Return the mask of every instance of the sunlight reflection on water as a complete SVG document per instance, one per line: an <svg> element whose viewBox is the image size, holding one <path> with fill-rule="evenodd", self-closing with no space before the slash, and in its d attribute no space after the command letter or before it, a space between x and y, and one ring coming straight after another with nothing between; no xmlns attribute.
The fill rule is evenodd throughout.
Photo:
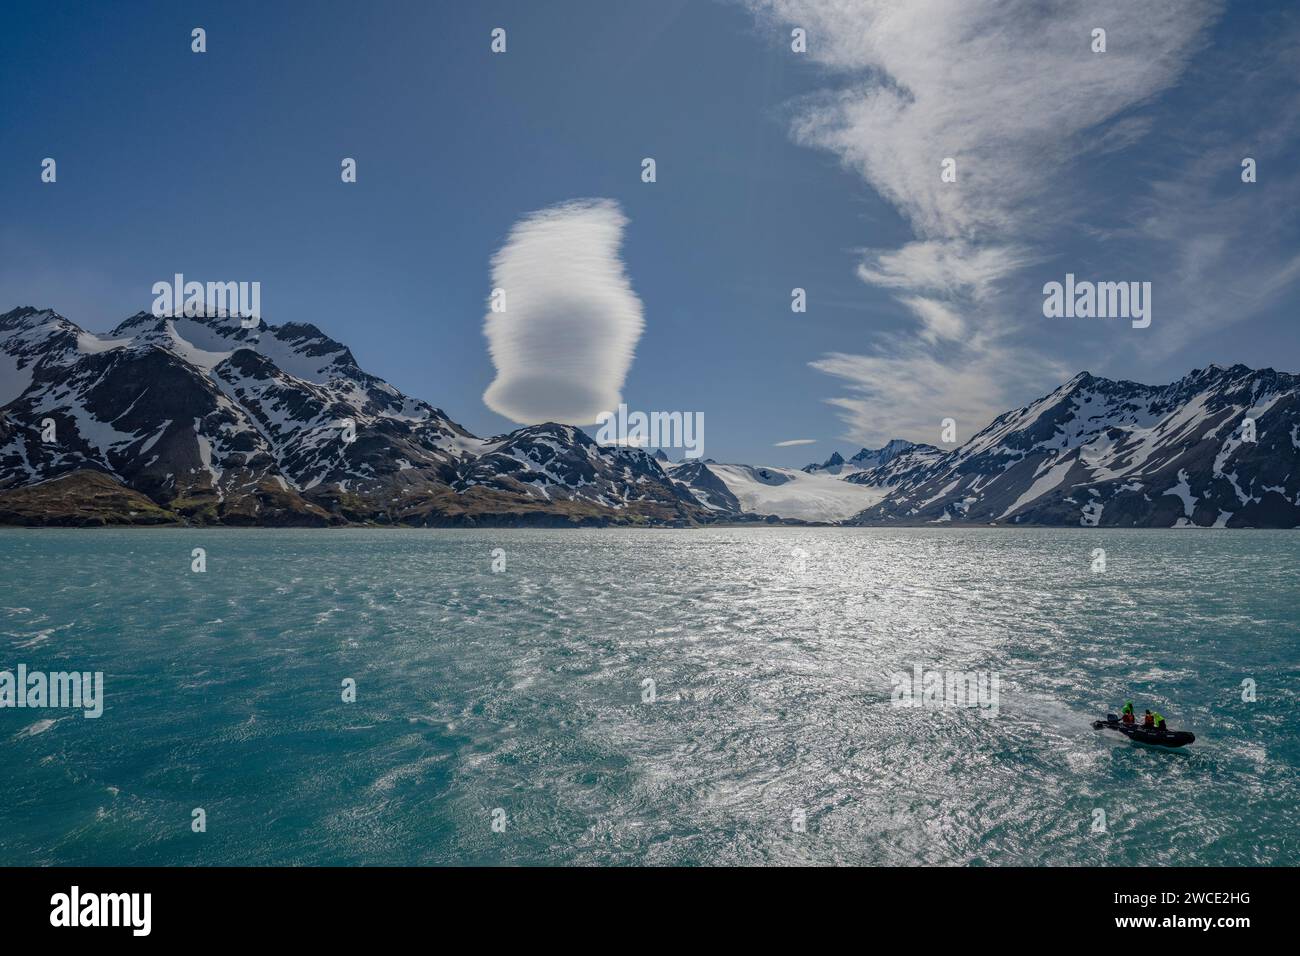
<svg viewBox="0 0 1300 956"><path fill-rule="evenodd" d="M100 720L64 719L36 734L27 729L49 713L0 709L0 755L11 778L0 811L0 863L573 863L1297 864L1296 670L1300 636L1294 593L1300 546L1287 532L1178 533L1010 529L877 530L760 528L695 531L129 531L0 533L0 668L104 670L109 699ZM997 672L1001 686L998 715L891 707L889 674L913 668ZM1185 753L1140 748L1088 725L1129 696L1199 736ZM208 573L189 572L189 548L208 549ZM190 810L206 807L210 832L190 833ZM1090 573L1092 548L1107 548L1108 571ZM1255 678L1260 701L1242 703L1239 683ZM356 679L357 703L341 703L340 682ZM491 573L491 549L506 550L507 571ZM492 809L506 810L506 832L491 830ZM1107 811L1108 832L1091 831L1096 808ZM806 814L806 833L793 832L795 811ZM654 681L655 702L642 702L646 679Z"/></svg>

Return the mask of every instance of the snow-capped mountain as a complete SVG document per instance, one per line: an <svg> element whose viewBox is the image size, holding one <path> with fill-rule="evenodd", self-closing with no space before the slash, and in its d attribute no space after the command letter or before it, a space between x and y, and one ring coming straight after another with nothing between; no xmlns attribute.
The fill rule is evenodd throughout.
<svg viewBox="0 0 1300 956"><path fill-rule="evenodd" d="M806 473L827 472L833 474L839 474L841 470L845 467L845 459L837 452L833 452L827 460L820 464L814 463L804 466L801 470Z"/></svg>
<svg viewBox="0 0 1300 956"><path fill-rule="evenodd" d="M939 449L927 444L919 444L901 439L893 439L880 449L863 449L849 459L850 463L863 470L877 469L887 465L903 456L923 456L938 453Z"/></svg>
<svg viewBox="0 0 1300 956"><path fill-rule="evenodd" d="M233 317L164 318L135 314L104 337L91 334L54 312L23 308L0 316L0 521L86 523L181 520L270 524L316 524L356 521L428 523L688 522L709 514L644 451L596 446L584 433L566 426L537 425L486 441L473 436L432 405L406 396L359 367L348 349L309 324L243 326Z"/></svg>
<svg viewBox="0 0 1300 956"><path fill-rule="evenodd" d="M878 470L903 456L912 456L912 465L922 457L941 454L937 448L900 439L893 439L879 449L864 448L847 460L835 451L824 463L807 465L801 470L809 474L820 473L850 479L861 472L874 471L877 479L884 474ZM877 484L887 483L878 480L861 479L862 483Z"/></svg>
<svg viewBox="0 0 1300 956"><path fill-rule="evenodd" d="M52 311L21 308L0 316L0 523L49 524L159 523L316 524L359 522L419 524L685 524L768 519L865 524L965 523L1164 527L1300 527L1300 375L1215 365L1160 388L1081 374L1036 402L998 417L964 445L949 451L899 440L800 470L691 460L676 464L636 448L599 445L574 426L541 423L486 440L475 437L434 406L407 396L359 367L350 351L309 323L243 328L236 318L131 316L107 335L93 335Z"/></svg>
<svg viewBox="0 0 1300 956"><path fill-rule="evenodd" d="M1198 370L1170 385L1159 387L1107 380L1083 373L1027 407L1003 414L963 445L950 451L896 439L879 449L864 449L847 460L838 454L799 471L708 463L672 469L673 477L689 485L700 503L716 511L739 510L850 524L1017 524L1152 527L1300 527L1300 376L1239 366ZM838 492L851 487L871 492L876 498L852 517L837 512L853 502Z"/></svg>
<svg viewBox="0 0 1300 956"><path fill-rule="evenodd" d="M612 445L600 446L577 427L550 423L523 428L484 443L478 458L462 466L452 487L460 493L476 488L493 489L512 493L540 495L550 502L588 502L615 510L638 504L673 509L686 502L694 507L694 500L687 490L669 480L653 455L638 448Z"/></svg>
<svg viewBox="0 0 1300 956"><path fill-rule="evenodd" d="M918 469L926 467L944 456L944 452L931 445L893 439L884 448L872 451L865 449L854 459L869 463L864 466L856 466L854 471L845 475L845 480L851 483L871 485L876 487L891 488Z"/></svg>
<svg viewBox="0 0 1300 956"><path fill-rule="evenodd" d="M666 466L671 477L677 482L685 486L701 505L712 512L728 514L742 514L741 503L724 480L710 468L718 464L710 459L688 459L679 464Z"/></svg>
<svg viewBox="0 0 1300 956"><path fill-rule="evenodd" d="M903 470L884 468L892 490L881 501L852 519L855 524L944 522L1147 527L1300 527L1300 376L1236 365L1196 370L1172 384L1158 387L1099 378L1085 372L1030 405L1001 415L961 447L911 463Z"/></svg>

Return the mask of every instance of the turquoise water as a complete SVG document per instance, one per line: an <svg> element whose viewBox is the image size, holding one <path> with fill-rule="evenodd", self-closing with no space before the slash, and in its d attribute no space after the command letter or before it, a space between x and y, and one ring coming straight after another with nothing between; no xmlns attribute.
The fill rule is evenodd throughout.
<svg viewBox="0 0 1300 956"><path fill-rule="evenodd" d="M66 710L0 709L0 864L1300 864L1298 535L1286 532L790 529L693 531L292 531L262 530L0 531L0 669L104 671L106 695L101 719ZM996 672L1001 688L995 717L968 708L908 709L890 705L890 673L914 668ZM1199 736L1184 752L1141 747L1088 724L1128 695ZM207 572L190 571L194 547L206 549ZM191 832L193 809L206 811L207 832ZM357 681L356 703L341 700L344 679ZM1093 573L1093 548L1106 549L1106 571ZM1241 701L1244 679L1256 681L1257 702ZM493 549L504 551L505 571L493 573Z"/></svg>

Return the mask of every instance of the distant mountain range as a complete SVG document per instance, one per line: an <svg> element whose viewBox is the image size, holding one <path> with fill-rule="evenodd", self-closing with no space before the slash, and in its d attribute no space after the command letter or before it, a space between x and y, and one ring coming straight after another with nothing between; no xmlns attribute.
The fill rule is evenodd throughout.
<svg viewBox="0 0 1300 956"><path fill-rule="evenodd" d="M1209 367L1162 388L1107 380L1082 373L1044 398L1002 416L952 451L899 440L799 470L690 460L674 465L661 453L597 444L580 429L556 423L531 426L485 440L472 435L442 412L360 369L349 350L309 323L243 328L237 319L132 316L107 335L92 335L53 311L20 308L0 316L0 523L32 525L175 524L287 525L390 524L433 526L697 525L724 522L812 522L860 525L1001 524L1167 527L1298 527L1300 517L1300 377L1271 370Z"/></svg>
<svg viewBox="0 0 1300 956"><path fill-rule="evenodd" d="M937 456L942 453L933 446L913 443L900 439L893 439L880 449L862 449L846 461L837 451L821 464L810 464L801 469L806 473L825 473L847 477L855 473L879 468L902 456L909 455L916 456L933 454Z"/></svg>

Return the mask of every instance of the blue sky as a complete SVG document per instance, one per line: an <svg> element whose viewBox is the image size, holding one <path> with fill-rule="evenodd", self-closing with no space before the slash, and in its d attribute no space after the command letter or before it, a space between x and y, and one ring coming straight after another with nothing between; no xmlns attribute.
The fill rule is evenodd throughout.
<svg viewBox="0 0 1300 956"><path fill-rule="evenodd" d="M484 436L515 427L482 400L495 375L483 330L494 257L526 215L581 198L612 200L626 220L618 254L645 321L621 393L631 408L705 412L706 454L717 459L795 465L897 436L936 442L941 419L955 417L963 440L995 413L1037 397L1079 370L1160 384L1213 361L1300 370L1295 322L1300 259L1297 62L1300 19L1281 2L912 3L845 6L822 0L554 2L550 3L5 4L0 43L0 307L49 306L96 332L151 304L151 285L179 271L196 280L259 280L268 322L309 321L351 347L362 366ZM1070 272L1084 279L1153 282L1153 324L1043 318L1041 286ZM940 184L939 161L955 156L959 182ZM808 29L809 53L790 51L790 28ZM357 158L358 183L340 183L339 161ZM208 53L190 53L192 27L207 29ZM40 161L57 158L58 183L40 183ZM1240 160L1256 158L1259 182L1240 182ZM790 289L807 289L808 312L790 312ZM490 30L507 29L507 53L490 53ZM1107 28L1107 52L1089 49L1091 27ZM642 157L657 159L657 183L640 181Z"/></svg>

